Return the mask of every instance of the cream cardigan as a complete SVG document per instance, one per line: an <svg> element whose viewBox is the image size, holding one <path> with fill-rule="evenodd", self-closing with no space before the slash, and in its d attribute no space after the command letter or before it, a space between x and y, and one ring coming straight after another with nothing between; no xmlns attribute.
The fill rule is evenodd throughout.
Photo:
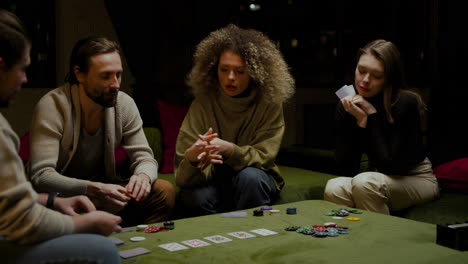
<svg viewBox="0 0 468 264"><path fill-rule="evenodd" d="M66 196L81 195L86 194L88 180L72 178L63 175L77 148L81 126L81 106L79 96L78 86L65 85L51 91L41 98L34 111L30 136L31 157L30 162L30 172L31 180L35 189L40 192L49 192L58 191ZM122 145L131 160L131 169L134 174L144 173L150 177L152 182L156 181L158 165L149 146L142 127L142 121L135 103L132 98L123 92L119 92L115 107L106 108L104 125L105 137L105 147L104 156L106 176L107 180L116 182L128 180L116 175L114 151L117 146Z"/></svg>

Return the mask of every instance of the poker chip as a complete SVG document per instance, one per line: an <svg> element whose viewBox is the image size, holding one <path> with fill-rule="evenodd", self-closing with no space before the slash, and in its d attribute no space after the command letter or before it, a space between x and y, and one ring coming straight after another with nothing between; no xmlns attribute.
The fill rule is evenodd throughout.
<svg viewBox="0 0 468 264"><path fill-rule="evenodd" d="M328 222L330 223L326 223L323 225L316 225L303 227L295 226L290 226L284 229L287 231L295 231L302 234L307 235L311 235L311 236L323 238L328 236L331 237L337 237L341 234L349 234L350 232L346 226L339 226L334 223Z"/></svg>
<svg viewBox="0 0 468 264"><path fill-rule="evenodd" d="M174 222L172 221L167 221L165 222L164 223L164 228L168 229L172 229L171 230L175 228Z"/></svg>
<svg viewBox="0 0 468 264"><path fill-rule="evenodd" d="M280 210L270 210L270 215L280 215Z"/></svg>
<svg viewBox="0 0 468 264"><path fill-rule="evenodd" d="M135 237L131 237L130 240L134 242L144 241L146 238L141 236L137 236Z"/></svg>
<svg viewBox="0 0 468 264"><path fill-rule="evenodd" d="M264 216L263 210L259 210L261 209L257 210L254 210L253 213L254 216Z"/></svg>
<svg viewBox="0 0 468 264"><path fill-rule="evenodd" d="M264 210L272 210L272 207L262 207L259 209Z"/></svg>
<svg viewBox="0 0 468 264"><path fill-rule="evenodd" d="M328 233L326 232L315 232L314 236L317 237L327 237L328 235Z"/></svg>
<svg viewBox="0 0 468 264"><path fill-rule="evenodd" d="M339 220L339 219L343 219L343 217L337 216L333 216L332 219Z"/></svg>
<svg viewBox="0 0 468 264"><path fill-rule="evenodd" d="M302 233L302 234L307 235L314 235L316 232L313 230L304 230Z"/></svg>
<svg viewBox="0 0 468 264"><path fill-rule="evenodd" d="M153 233L161 231L167 231L170 229L166 229L165 226L161 225L159 226L151 226L145 229L144 232L147 233Z"/></svg>
<svg viewBox="0 0 468 264"><path fill-rule="evenodd" d="M291 226L284 229L287 231L296 231L301 227L295 226Z"/></svg>
<svg viewBox="0 0 468 264"><path fill-rule="evenodd" d="M137 225L136 227L137 231L142 231L146 229L147 227L148 229L148 225L143 224L141 225Z"/></svg>
<svg viewBox="0 0 468 264"><path fill-rule="evenodd" d="M346 219L350 221L359 221L362 219L359 217L347 217Z"/></svg>
<svg viewBox="0 0 468 264"><path fill-rule="evenodd" d="M297 214L297 210L296 207L288 207L287 210L287 214Z"/></svg>
<svg viewBox="0 0 468 264"><path fill-rule="evenodd" d="M341 209L339 210L334 214L337 216L343 216L341 217L347 216L349 215L349 211L348 211L345 209Z"/></svg>

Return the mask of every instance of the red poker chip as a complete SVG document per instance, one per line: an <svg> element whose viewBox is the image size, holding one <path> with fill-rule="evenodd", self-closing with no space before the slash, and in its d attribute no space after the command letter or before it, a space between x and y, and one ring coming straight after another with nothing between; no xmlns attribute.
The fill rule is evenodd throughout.
<svg viewBox="0 0 468 264"><path fill-rule="evenodd" d="M314 230L316 232L327 232L327 228L325 227L315 227Z"/></svg>
<svg viewBox="0 0 468 264"><path fill-rule="evenodd" d="M163 225L159 225L161 226L151 226L145 229L144 232L147 233L152 233L162 231L168 231L168 229L165 229Z"/></svg>

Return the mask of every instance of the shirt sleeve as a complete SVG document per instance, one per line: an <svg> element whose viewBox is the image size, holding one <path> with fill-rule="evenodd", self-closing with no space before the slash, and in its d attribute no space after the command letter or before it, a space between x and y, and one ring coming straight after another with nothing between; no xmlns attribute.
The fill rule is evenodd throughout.
<svg viewBox="0 0 468 264"><path fill-rule="evenodd" d="M235 144L233 154L224 162L236 171L239 171L249 166L258 168L268 172L274 165L275 160L279 150L284 133L285 126L284 124L283 111L281 106L276 104L271 104L263 113L263 117L252 140L249 145L239 146Z"/></svg>
<svg viewBox="0 0 468 264"><path fill-rule="evenodd" d="M335 157L337 165L337 174L344 176L353 176L359 173L360 167L360 162L363 150L362 140L361 140L364 129L358 126L354 117L345 111L341 103L338 103L336 108L335 117L335 128L336 138Z"/></svg>
<svg viewBox="0 0 468 264"><path fill-rule="evenodd" d="M30 171L31 181L36 191L48 193L57 191L62 193L64 196L85 195L89 181L69 177L62 175L59 171L58 165L59 155L67 155L64 150L61 150L61 140L73 140L73 135L64 135L64 129L66 120L73 118L67 114L71 113L70 105L63 101L63 98L55 95L47 95L40 100L36 106L33 116L30 134ZM70 149L66 151L74 151Z"/></svg>
<svg viewBox="0 0 468 264"><path fill-rule="evenodd" d="M6 131L1 128L0 135L0 172L0 177L2 184L0 184L0 235L4 236L6 240L10 240L22 244L29 244L53 238L62 235L72 233L74 228L71 217L46 208L37 202L37 194L32 188L31 184L26 179L22 162L17 153L17 148L13 142L18 141L16 135L11 131Z"/></svg>
<svg viewBox="0 0 468 264"><path fill-rule="evenodd" d="M174 162L176 185L180 187L192 187L207 181L211 176L212 167L211 163L206 169L202 171L198 168L192 165L189 160L186 159L185 154L186 150L192 146L197 140L197 136L206 132L206 121L203 117L207 114L196 99L191 105L182 123L176 142L176 150Z"/></svg>
<svg viewBox="0 0 468 264"><path fill-rule="evenodd" d="M123 138L122 147L126 150L131 162L130 168L136 176L138 173L144 173L149 176L152 183L158 178L158 163L154 158L153 153L149 145L143 129L143 122L141 118L137 107L133 99L125 95L126 99L121 113L123 122Z"/></svg>

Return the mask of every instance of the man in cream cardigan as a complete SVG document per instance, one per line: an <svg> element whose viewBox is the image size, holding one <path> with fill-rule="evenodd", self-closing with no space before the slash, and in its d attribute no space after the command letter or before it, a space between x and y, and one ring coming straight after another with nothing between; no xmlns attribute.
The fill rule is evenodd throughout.
<svg viewBox="0 0 468 264"><path fill-rule="evenodd" d="M91 199L97 208L122 216L125 225L133 225L141 223L153 223L167 220L174 205L175 193L173 186L168 182L157 178L158 165L148 144L142 126L142 121L135 103L131 97L119 91L123 69L117 43L102 37L90 37L78 41L72 51L70 62L70 71L67 77L66 84L46 94L38 103L35 109L32 122L30 143L31 147L30 174L34 187L40 192L59 192L62 196L86 195ZM114 151L120 144L125 149L131 162L130 170L134 173L130 178L120 175L116 171Z"/></svg>

